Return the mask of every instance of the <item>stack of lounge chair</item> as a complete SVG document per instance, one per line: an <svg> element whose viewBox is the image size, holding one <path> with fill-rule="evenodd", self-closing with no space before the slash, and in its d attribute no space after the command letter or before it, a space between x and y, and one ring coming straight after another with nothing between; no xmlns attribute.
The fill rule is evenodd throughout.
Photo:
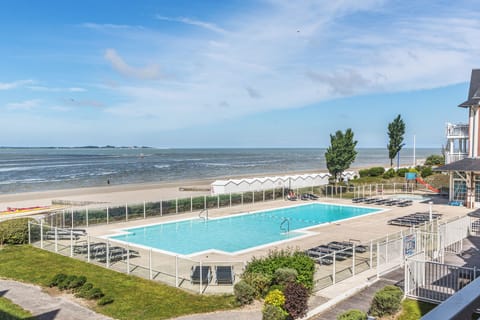
<svg viewBox="0 0 480 320"><path fill-rule="evenodd" d="M87 234L85 229L58 229L56 230L50 230L45 232L45 239L48 240L69 240L73 238L74 240L78 240L81 236L86 236Z"/></svg>
<svg viewBox="0 0 480 320"><path fill-rule="evenodd" d="M88 249L88 245L85 241L84 243L74 245L73 249L74 253L79 254L83 254L87 255L89 250L90 254L90 258L97 260L101 262L106 262L107 252L107 244L104 242L94 242L90 243L90 250ZM140 255L138 251L133 249L128 250L125 248L117 246L110 246L108 251L109 255L109 261L111 262L124 260L128 257L130 258L139 257Z"/></svg>
<svg viewBox="0 0 480 320"><path fill-rule="evenodd" d="M429 221L430 217L429 218L429 213L414 213L408 215L393 219L388 221L388 224L392 225L408 227L412 227L424 224L424 223ZM441 214L432 214L432 218L433 220L441 218Z"/></svg>
<svg viewBox="0 0 480 320"><path fill-rule="evenodd" d="M305 251L308 256L315 260L316 263L323 265L329 265L333 263L333 257L335 253L335 260L339 261L343 261L353 256L353 249L355 246L355 253L363 253L367 251L367 247L363 245L354 245L354 243L349 241L333 241L325 245L320 245L309 249Z"/></svg>
<svg viewBox="0 0 480 320"><path fill-rule="evenodd" d="M367 197L357 197L352 199L353 204L354 203L358 203L373 204L380 205L393 206L395 205L400 207L404 207L409 206L413 204L413 200L405 200L390 198Z"/></svg>

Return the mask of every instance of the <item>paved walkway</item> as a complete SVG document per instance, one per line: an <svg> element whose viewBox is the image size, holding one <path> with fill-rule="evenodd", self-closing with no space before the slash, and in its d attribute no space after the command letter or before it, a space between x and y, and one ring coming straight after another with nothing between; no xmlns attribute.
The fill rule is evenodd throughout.
<svg viewBox="0 0 480 320"><path fill-rule="evenodd" d="M230 311L218 312L203 314L198 314L186 316L175 318L177 320L223 320L227 319L234 320L262 320L262 314L260 310L252 310L250 311Z"/></svg>
<svg viewBox="0 0 480 320"><path fill-rule="evenodd" d="M62 297L53 297L42 291L41 287L10 280L6 280L0 279L0 295L10 300L24 309L29 311L39 320L83 320L87 319L92 320L106 320L111 318L98 314L87 308Z"/></svg>
<svg viewBox="0 0 480 320"><path fill-rule="evenodd" d="M391 285L402 281L404 274L403 269L398 269L383 276L377 281L357 293L333 306L333 307L324 311L317 315L311 317L312 320L327 320L336 319L338 315L339 315L345 311L352 309L358 309L367 312L369 308L375 292L387 285Z"/></svg>

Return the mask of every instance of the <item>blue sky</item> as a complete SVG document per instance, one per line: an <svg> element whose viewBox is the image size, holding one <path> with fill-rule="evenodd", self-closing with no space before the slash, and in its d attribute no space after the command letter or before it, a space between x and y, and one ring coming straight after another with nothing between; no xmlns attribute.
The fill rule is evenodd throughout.
<svg viewBox="0 0 480 320"><path fill-rule="evenodd" d="M329 134L339 129L353 128L359 147L384 147L387 143L386 126L397 114L401 114L407 124L406 141L411 148L414 134L419 147L440 147L444 142L445 122L467 122L467 111L456 106L466 100L471 69L480 67L480 53L478 7L476 1L457 1L453 8L448 1L382 1L378 0L308 1L27 1L0 1L0 127L0 146L148 145L160 147L324 147L329 145Z"/></svg>

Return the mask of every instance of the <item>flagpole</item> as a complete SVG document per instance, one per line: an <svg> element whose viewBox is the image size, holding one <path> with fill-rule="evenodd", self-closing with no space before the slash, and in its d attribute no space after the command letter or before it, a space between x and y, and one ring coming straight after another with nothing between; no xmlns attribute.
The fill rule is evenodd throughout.
<svg viewBox="0 0 480 320"><path fill-rule="evenodd" d="M416 137L414 134L413 141L413 167L417 166L416 165Z"/></svg>

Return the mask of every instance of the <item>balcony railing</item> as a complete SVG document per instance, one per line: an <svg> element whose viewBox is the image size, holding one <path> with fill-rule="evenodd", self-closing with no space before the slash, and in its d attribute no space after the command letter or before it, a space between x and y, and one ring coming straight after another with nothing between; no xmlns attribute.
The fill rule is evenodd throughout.
<svg viewBox="0 0 480 320"><path fill-rule="evenodd" d="M446 130L447 139L448 138L468 138L469 134L469 125L467 124L453 124L447 123Z"/></svg>
<svg viewBox="0 0 480 320"><path fill-rule="evenodd" d="M461 160L468 157L468 153L466 152L458 152L452 153L446 152L445 155L445 164L448 164L457 161Z"/></svg>

